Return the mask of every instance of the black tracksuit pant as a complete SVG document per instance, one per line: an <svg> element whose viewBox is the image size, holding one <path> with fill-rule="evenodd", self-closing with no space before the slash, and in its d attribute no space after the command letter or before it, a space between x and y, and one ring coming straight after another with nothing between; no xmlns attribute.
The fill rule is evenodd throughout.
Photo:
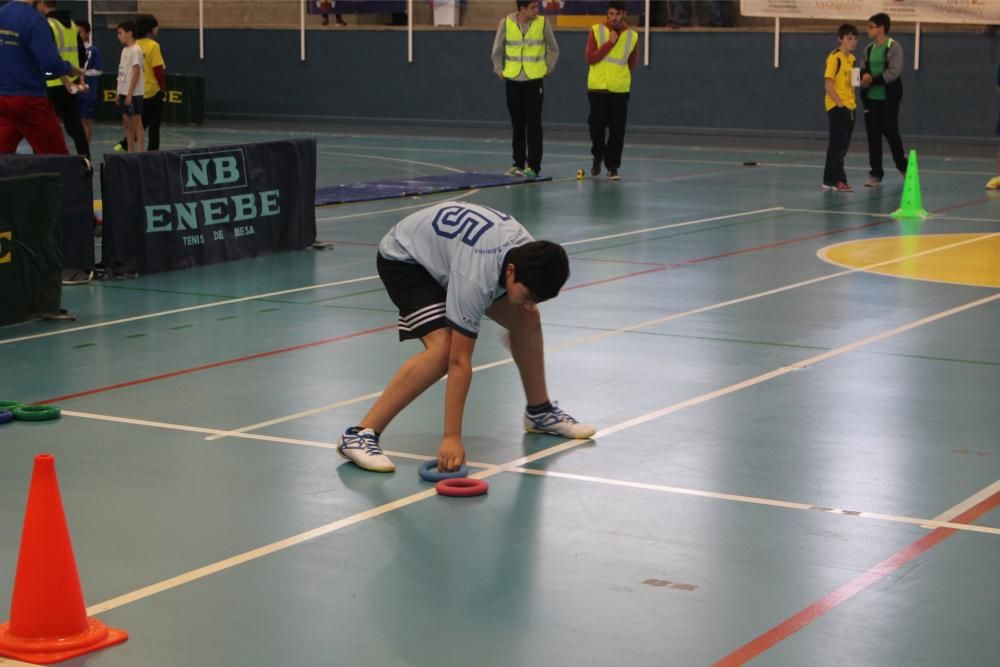
<svg viewBox="0 0 1000 667"><path fill-rule="evenodd" d="M829 133L829 139L823 178L824 185L835 185L839 182L847 182L844 161L851 139L855 123L855 111L844 107L834 107L828 111Z"/></svg>
<svg viewBox="0 0 1000 667"><path fill-rule="evenodd" d="M617 93L588 91L587 95L590 107L588 122L592 144L591 153L595 160L602 160L608 170L616 170L620 168L624 143L629 93Z"/></svg>
<svg viewBox="0 0 1000 667"><path fill-rule="evenodd" d="M870 169L870 174L880 179L884 177L882 137L886 138L890 148L895 166L904 176L907 168L907 161L899 131L898 117L900 105L898 101L864 99L864 118L868 141Z"/></svg>
<svg viewBox="0 0 1000 667"><path fill-rule="evenodd" d="M67 133L74 141L77 154L90 158L89 143L82 125L79 113L78 97L69 93L61 83L56 87L47 87L48 98L56 114L60 118Z"/></svg>
<svg viewBox="0 0 1000 667"><path fill-rule="evenodd" d="M543 150L543 138L541 118L543 103L543 79L516 81L505 79L507 105L510 115L513 132L512 144L514 165L522 169L526 166L540 173Z"/></svg>

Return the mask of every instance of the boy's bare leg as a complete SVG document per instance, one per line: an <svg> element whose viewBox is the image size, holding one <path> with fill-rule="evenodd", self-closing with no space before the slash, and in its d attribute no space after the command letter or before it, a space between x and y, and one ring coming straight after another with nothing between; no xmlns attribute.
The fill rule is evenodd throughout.
<svg viewBox="0 0 1000 667"><path fill-rule="evenodd" d="M127 140L126 147L128 152L133 152L134 141L131 123L131 117L123 114L122 118Z"/></svg>
<svg viewBox="0 0 1000 667"><path fill-rule="evenodd" d="M452 331L446 327L431 332L420 339L426 349L407 360L398 370L374 405L358 425L381 433L399 412L447 372Z"/></svg>
<svg viewBox="0 0 1000 667"><path fill-rule="evenodd" d="M544 361L544 344L539 310L534 304L524 305L515 305L505 296L487 309L486 314L509 331L510 337L511 353L519 372L524 389L528 405L541 405L549 400L546 384Z"/></svg>
<svg viewBox="0 0 1000 667"><path fill-rule="evenodd" d="M133 116L136 148L137 152L144 152L145 148L144 127L142 123L141 115Z"/></svg>

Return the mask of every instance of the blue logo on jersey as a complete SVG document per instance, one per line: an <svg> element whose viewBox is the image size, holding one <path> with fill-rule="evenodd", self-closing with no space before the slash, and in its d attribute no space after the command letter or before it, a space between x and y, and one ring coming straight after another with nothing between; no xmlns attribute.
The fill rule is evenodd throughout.
<svg viewBox="0 0 1000 667"><path fill-rule="evenodd" d="M461 242L474 247L484 233L496 224L478 211L455 205L443 207L437 213L432 223L432 227L438 235L446 238L453 239L461 235ZM501 220L511 219L510 217L490 209L493 213L497 213Z"/></svg>

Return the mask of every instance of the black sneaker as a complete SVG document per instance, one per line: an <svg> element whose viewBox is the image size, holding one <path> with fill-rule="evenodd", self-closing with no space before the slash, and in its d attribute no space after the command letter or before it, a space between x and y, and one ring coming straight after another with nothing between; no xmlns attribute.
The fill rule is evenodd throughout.
<svg viewBox="0 0 1000 667"><path fill-rule="evenodd" d="M592 167L590 172L592 176L599 176L601 172L602 166L602 159L595 157L593 160Z"/></svg>
<svg viewBox="0 0 1000 667"><path fill-rule="evenodd" d="M608 169L608 176L609 180L618 181L622 179L617 169Z"/></svg>

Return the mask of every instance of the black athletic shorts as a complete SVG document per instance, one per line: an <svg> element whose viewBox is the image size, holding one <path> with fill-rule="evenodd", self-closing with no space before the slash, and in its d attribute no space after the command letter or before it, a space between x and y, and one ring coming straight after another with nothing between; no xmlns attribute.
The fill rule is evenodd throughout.
<svg viewBox="0 0 1000 667"><path fill-rule="evenodd" d="M446 290L420 264L389 260L378 254L377 259L377 270L390 298L399 310L398 327L400 341L411 339L418 339L437 329L449 326L446 317Z"/></svg>

